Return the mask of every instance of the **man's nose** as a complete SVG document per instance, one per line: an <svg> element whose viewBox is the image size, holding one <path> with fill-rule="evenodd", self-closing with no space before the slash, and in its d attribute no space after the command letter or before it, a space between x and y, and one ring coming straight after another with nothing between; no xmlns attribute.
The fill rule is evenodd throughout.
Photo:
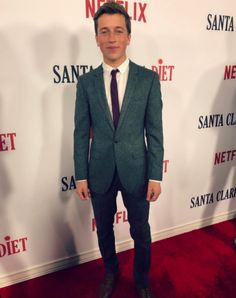
<svg viewBox="0 0 236 298"><path fill-rule="evenodd" d="M115 32L109 32L108 38L109 42L115 42L116 40L116 36Z"/></svg>

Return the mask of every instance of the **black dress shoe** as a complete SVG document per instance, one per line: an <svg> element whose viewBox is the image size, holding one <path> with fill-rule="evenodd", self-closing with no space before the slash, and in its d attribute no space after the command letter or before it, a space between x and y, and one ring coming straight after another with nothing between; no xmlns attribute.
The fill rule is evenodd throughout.
<svg viewBox="0 0 236 298"><path fill-rule="evenodd" d="M137 293L139 298L154 298L154 296L151 292L150 288L137 288Z"/></svg>
<svg viewBox="0 0 236 298"><path fill-rule="evenodd" d="M112 293L118 278L118 273L114 274L110 273L106 273L100 285L99 298L110 298Z"/></svg>

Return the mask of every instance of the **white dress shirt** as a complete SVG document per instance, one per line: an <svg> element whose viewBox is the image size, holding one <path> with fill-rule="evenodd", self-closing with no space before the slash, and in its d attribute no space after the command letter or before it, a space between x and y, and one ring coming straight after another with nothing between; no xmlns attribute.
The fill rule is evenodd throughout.
<svg viewBox="0 0 236 298"><path fill-rule="evenodd" d="M121 109L124 97L126 87L128 78L129 68L129 60L127 57L126 59L117 69L120 71L116 74L118 93L119 105L120 111ZM102 65L103 67L103 73L105 88L106 95L108 103L109 108L112 116L112 106L110 89L111 79L111 72L114 68L108 65L107 65L104 61Z"/></svg>

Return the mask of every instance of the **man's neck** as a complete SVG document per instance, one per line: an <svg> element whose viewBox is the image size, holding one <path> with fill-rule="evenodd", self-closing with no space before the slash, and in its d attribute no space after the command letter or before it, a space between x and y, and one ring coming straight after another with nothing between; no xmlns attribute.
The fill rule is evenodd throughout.
<svg viewBox="0 0 236 298"><path fill-rule="evenodd" d="M124 63L127 58L127 56L123 56L125 57L122 57L122 59L118 61L114 61L114 62L109 60L109 61L104 60L104 63L112 67L113 68L118 68L120 65Z"/></svg>

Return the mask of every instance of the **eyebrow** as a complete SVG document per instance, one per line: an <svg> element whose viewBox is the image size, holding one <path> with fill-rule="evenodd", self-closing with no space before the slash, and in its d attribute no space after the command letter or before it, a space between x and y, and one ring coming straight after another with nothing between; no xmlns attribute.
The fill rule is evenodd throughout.
<svg viewBox="0 0 236 298"><path fill-rule="evenodd" d="M116 29L121 29L125 30L125 28L120 26L116 26L116 27L113 28ZM98 29L101 30L105 30L103 29L109 30L109 27L102 27Z"/></svg>

